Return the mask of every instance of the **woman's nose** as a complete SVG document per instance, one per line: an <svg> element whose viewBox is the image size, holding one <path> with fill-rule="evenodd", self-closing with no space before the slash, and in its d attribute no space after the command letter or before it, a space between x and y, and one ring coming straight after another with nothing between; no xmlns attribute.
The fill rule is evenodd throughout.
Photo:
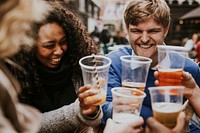
<svg viewBox="0 0 200 133"><path fill-rule="evenodd" d="M55 47L54 54L56 55L60 55L64 52L63 51L60 45L59 45Z"/></svg>

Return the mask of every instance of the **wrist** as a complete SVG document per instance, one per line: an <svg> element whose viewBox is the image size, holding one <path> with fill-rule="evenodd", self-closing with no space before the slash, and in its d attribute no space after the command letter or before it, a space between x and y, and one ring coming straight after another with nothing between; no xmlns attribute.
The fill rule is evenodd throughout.
<svg viewBox="0 0 200 133"><path fill-rule="evenodd" d="M97 106L95 112L93 112L93 113L86 116L90 117L94 117L98 115L100 111L100 106Z"/></svg>
<svg viewBox="0 0 200 133"><path fill-rule="evenodd" d="M200 92L199 88L196 87L192 89L192 92L190 96L186 98L189 100L189 101L193 103L194 102L200 98Z"/></svg>

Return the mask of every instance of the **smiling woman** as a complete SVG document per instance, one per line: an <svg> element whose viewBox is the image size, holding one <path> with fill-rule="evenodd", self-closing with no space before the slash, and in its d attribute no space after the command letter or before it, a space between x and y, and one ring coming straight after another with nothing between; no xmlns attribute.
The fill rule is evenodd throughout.
<svg viewBox="0 0 200 133"><path fill-rule="evenodd" d="M31 34L36 41L34 47L29 51L22 50L19 54L15 55L11 60L20 65L21 71L19 69L12 67L8 64L7 65L18 79L22 86L23 90L20 96L21 102L27 103L39 109L43 114L40 132L73 132L80 129L81 125L93 126L97 126L101 121L102 114L101 113L100 107L90 107L90 105L85 105L84 101L80 97L78 101L78 89L83 85L82 80L81 68L77 62L84 56L97 53L97 47L90 37L85 26L80 21L73 13L57 1L54 2L49 2L52 9L44 20L40 22L35 22L32 28L33 33ZM79 95L89 88L87 87L82 87L84 91L79 92ZM86 115L84 110L85 110L89 110Z"/></svg>
<svg viewBox="0 0 200 133"><path fill-rule="evenodd" d="M59 24L55 23L48 23L50 24L46 24L39 29L38 36L38 41L36 45L36 54L37 58L43 65L48 67L50 68L54 68L58 67L63 56L67 50L67 43L65 34L62 27Z"/></svg>

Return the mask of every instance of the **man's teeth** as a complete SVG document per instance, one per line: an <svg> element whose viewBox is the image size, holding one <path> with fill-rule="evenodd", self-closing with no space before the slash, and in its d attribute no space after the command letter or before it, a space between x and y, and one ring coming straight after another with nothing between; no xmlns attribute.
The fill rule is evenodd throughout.
<svg viewBox="0 0 200 133"><path fill-rule="evenodd" d="M152 46L150 45L140 45L140 47L145 48L150 48Z"/></svg>
<svg viewBox="0 0 200 133"><path fill-rule="evenodd" d="M59 62L61 58L56 58L58 59L51 59L55 62Z"/></svg>

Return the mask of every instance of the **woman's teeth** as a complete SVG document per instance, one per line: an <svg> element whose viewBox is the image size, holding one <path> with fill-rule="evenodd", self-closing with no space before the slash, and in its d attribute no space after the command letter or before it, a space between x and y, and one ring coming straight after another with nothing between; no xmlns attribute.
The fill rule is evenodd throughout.
<svg viewBox="0 0 200 133"><path fill-rule="evenodd" d="M57 62L59 62L61 58L55 58L57 59L52 59L52 61Z"/></svg>

